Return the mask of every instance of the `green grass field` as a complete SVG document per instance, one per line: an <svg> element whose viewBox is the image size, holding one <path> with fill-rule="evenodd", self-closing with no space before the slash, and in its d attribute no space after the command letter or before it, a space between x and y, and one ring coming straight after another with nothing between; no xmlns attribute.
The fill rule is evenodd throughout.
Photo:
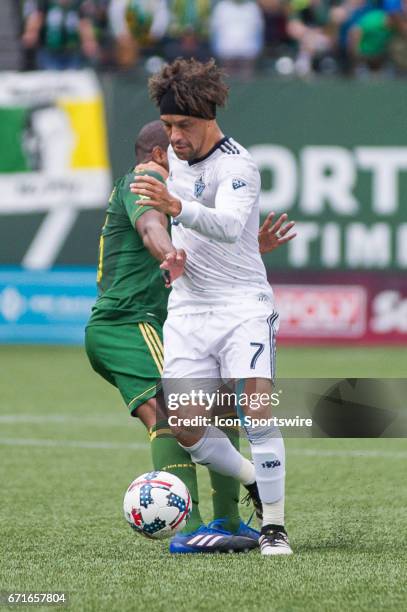
<svg viewBox="0 0 407 612"><path fill-rule="evenodd" d="M0 404L1 526L0 591L66 591L70 610L119 611L215 610L230 611L286 611L401 610L406 608L406 441L398 439L346 440L287 440L287 525L295 555L289 558L261 558L257 550L243 556L170 556L165 542L152 542L134 535L122 518L122 498L129 481L151 467L146 435L136 421L129 418L117 392L90 370L83 352L77 348L26 347L1 347ZM405 349L301 349L279 349L279 375L287 377L406 377ZM211 520L209 486L204 468L200 468L201 504L206 519Z"/></svg>

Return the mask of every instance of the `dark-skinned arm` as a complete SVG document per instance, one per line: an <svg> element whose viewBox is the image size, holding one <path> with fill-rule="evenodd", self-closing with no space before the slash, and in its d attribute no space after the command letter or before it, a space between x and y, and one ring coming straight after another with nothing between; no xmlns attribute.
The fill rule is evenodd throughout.
<svg viewBox="0 0 407 612"><path fill-rule="evenodd" d="M135 224L136 229L143 241L144 246L147 248L151 255L161 263L160 267L165 273L165 283L168 288L174 280L183 274L186 258L185 252L181 249L175 249L172 243L168 230L168 219L164 214L152 209L146 212L138 218Z"/></svg>
<svg viewBox="0 0 407 612"><path fill-rule="evenodd" d="M164 214L152 209L153 210L145 212L142 216L138 218L135 224L136 229L143 241L144 245L149 251L153 257L161 263L165 258L167 254L175 250L169 234L167 230L168 224L168 219Z"/></svg>

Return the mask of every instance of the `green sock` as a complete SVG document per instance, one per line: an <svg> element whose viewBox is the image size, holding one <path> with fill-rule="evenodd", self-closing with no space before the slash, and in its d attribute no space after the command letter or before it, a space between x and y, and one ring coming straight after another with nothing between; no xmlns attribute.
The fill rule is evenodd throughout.
<svg viewBox="0 0 407 612"><path fill-rule="evenodd" d="M239 509L238 507L239 501L240 485L239 481L231 477L219 474L218 472L209 471L212 490L212 496L214 519L225 518L224 528L233 532L237 531L240 521ZM222 430L227 436L238 451L240 447L239 431L234 428L222 428Z"/></svg>
<svg viewBox="0 0 407 612"><path fill-rule="evenodd" d="M198 486L196 472L196 466L191 460L189 453L182 448L172 434L169 428L167 420L159 421L150 431L150 439L152 459L154 469L170 472L180 478L185 484L190 492L192 503L192 512L186 527L182 532L187 533L194 531L202 525L203 523L199 510L199 501Z"/></svg>

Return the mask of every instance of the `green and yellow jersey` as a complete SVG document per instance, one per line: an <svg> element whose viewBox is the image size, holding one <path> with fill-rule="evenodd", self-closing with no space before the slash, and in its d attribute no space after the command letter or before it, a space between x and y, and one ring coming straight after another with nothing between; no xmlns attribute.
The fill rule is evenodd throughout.
<svg viewBox="0 0 407 612"><path fill-rule="evenodd" d="M87 326L148 322L163 324L167 315L167 303L169 291L164 284L158 262L145 247L141 237L135 229L135 223L143 213L152 209L147 206L137 205L140 196L132 194L129 187L134 178L134 170L116 181L109 203L106 219L101 234L99 249L99 259L97 275L98 297ZM157 173L149 171L145 173L163 181L162 177Z"/></svg>

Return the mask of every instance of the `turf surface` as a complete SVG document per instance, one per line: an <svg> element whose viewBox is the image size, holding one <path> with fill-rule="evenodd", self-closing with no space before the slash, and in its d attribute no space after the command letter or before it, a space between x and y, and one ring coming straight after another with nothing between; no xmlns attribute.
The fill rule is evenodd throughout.
<svg viewBox="0 0 407 612"><path fill-rule="evenodd" d="M406 570L405 510L407 503L405 480L407 451L405 440L391 439L361 440L287 440L287 524L295 555L289 558L261 558L257 551L243 556L170 556L165 543L150 542L134 535L124 522L121 506L124 490L134 477L151 467L147 442L143 428L128 418L117 392L92 373L80 348L1 347L0 415L1 523L0 591L66 591L70 610L121 611L155 610L289 611L398 610L406 608L405 576ZM281 376L322 377L369 376L406 377L405 349L290 349L279 349L279 371ZM201 503L205 517L210 520L210 496L205 470L200 467Z"/></svg>

